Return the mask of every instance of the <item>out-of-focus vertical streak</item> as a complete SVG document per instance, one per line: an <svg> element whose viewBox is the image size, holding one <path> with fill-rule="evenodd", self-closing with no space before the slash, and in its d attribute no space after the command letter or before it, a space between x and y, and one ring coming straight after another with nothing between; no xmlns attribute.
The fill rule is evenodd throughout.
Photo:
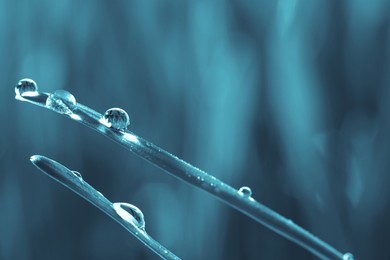
<svg viewBox="0 0 390 260"><path fill-rule="evenodd" d="M1 179L5 180L0 185L0 203L1 207L0 236L0 258L4 259L23 258L29 258L30 250L28 240L28 235L24 234L26 229L26 222L22 221L23 217L26 213L25 209L23 206L17 177L13 176L9 176ZM21 244L23 250L18 249L18 244ZM9 170L8 173L12 173Z"/></svg>
<svg viewBox="0 0 390 260"><path fill-rule="evenodd" d="M341 138L348 145L344 152L348 153L346 164L347 177L345 191L349 201L347 205L351 212L348 216L348 222L346 224L350 234L354 228L359 227L361 236L356 236L355 244L362 258L381 258L385 257L383 253L379 252L374 253L379 241L388 240L388 237L378 237L373 227L369 223L377 222L377 216L388 209L388 201L383 199L389 197L388 180L388 172L383 169L388 168L389 141L388 134L389 124L385 123L388 116L389 106L380 104L382 102L389 103L388 97L389 81L385 79L389 74L389 57L385 55L389 49L390 5L389 1L383 0L376 0L369 3L362 1L346 1L347 18L345 58L345 64L350 107L343 121L343 130ZM371 236L378 239L364 239ZM386 98L384 102L383 94Z"/></svg>
<svg viewBox="0 0 390 260"><path fill-rule="evenodd" d="M332 189L327 176L331 168L321 161L316 147L312 138L327 125L326 119L327 115L326 109L328 105L323 98L323 94L327 87L319 80L319 72L316 67L318 63L317 58L322 48L323 42L327 35L327 20L329 4L323 1L310 3L303 1L278 1L277 12L268 41L268 49L269 83L268 88L270 107L276 122L277 131L282 142L285 161L280 163L284 165L285 175L289 182L288 188L302 205L301 209L307 222L305 226L317 234L331 238L333 242L342 241L343 234L340 228L340 219L332 196ZM328 226L333 228L333 233L329 232ZM317 220L319 216L323 216L322 221Z"/></svg>
<svg viewBox="0 0 390 260"><path fill-rule="evenodd" d="M232 11L230 5L220 3L198 2L191 5L190 25L192 53L195 61L195 66L198 79L197 85L192 84L192 88L187 88L186 96L189 114L188 118L189 132L192 136L190 146L195 147L197 163L219 178L231 183L241 178L244 160L247 155L249 142L248 127L253 111L253 103L256 98L253 94L255 91L253 70L251 70L255 56L250 42L232 37L231 19ZM195 206L203 209L194 213L188 220L198 222L199 228L194 232L199 232L198 237L204 237L206 233L207 239L215 242L208 244L201 243L205 246L223 248L224 241L220 239L223 235L216 232L210 235L209 230L223 230L226 218L221 215L220 204L216 201L207 201L202 196L193 198ZM218 259L223 256L223 252L213 251L208 248L194 251L199 253L194 258L209 258ZM233 41L238 41L235 45Z"/></svg>
<svg viewBox="0 0 390 260"><path fill-rule="evenodd" d="M189 28L192 36L190 36L197 72L199 80L199 86L193 86L194 90L188 90L188 95L201 98L201 102L193 104L189 109L190 113L197 116L191 116L189 124L193 130L190 130L194 136L193 141L189 144L198 147L202 147L200 151L196 153L199 160L199 164L204 164L210 166L209 162L204 160L203 156L208 149L213 150L214 145L208 145L212 135L201 134L211 132L212 127L210 127L214 118L210 118L207 108L202 108L201 106L209 105L209 94L213 103L220 98L212 95L212 89L216 87L207 76L209 70L213 70L213 65L210 60L213 51L221 40L226 32L219 20L224 18L224 8L215 3L210 5L205 2L198 2L193 4L189 7L191 23ZM220 210L210 210L219 208L218 202L212 201L207 201L195 195L190 201L195 207L191 209L192 213L188 220L190 222L197 223L198 229L194 230L194 234L198 241L203 240L204 234L213 227L220 226L224 226L224 220L220 218ZM211 251L212 244L196 243L194 250L194 258L200 259L205 258L212 258L216 259L221 258L221 253ZM210 241L215 241L214 246L220 247L221 245L217 240L218 234L214 233L207 236ZM224 91L218 86L220 96ZM200 126L208 126L203 130L199 130ZM203 210L199 210L202 206ZM208 88L204 89L206 85ZM216 155L214 153L212 158Z"/></svg>
<svg viewBox="0 0 390 260"><path fill-rule="evenodd" d="M309 201L314 200L317 196L321 196L324 181L323 173L314 169L317 161L313 154L311 138L320 123L323 110L319 83L316 78L316 72L313 68L313 59L315 54L306 41L308 36L305 24L306 20L300 9L300 1L279 1L272 34L270 35L268 48L269 52L270 80L269 89L271 106L273 114L276 119L279 133L284 145L288 165L287 172L291 184L295 186L295 191Z"/></svg>

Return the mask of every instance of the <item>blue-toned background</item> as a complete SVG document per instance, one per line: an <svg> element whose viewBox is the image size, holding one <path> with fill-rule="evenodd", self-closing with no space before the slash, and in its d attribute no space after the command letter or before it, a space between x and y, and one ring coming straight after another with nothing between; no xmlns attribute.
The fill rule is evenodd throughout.
<svg viewBox="0 0 390 260"><path fill-rule="evenodd" d="M256 199L298 223L343 252L352 251L358 259L388 259L390 234L390 6L389 0L307 1L303 0L253 1L29 1L0 0L0 134L0 259L155 259L153 255L118 225L98 210L37 170L28 160L31 155L40 154L50 157L83 174L85 179L113 201L123 201L137 205L145 214L147 232L184 259L314 259L309 253L206 194L175 179L91 130L49 111L14 100L14 87L20 78L33 78L43 92L63 88L73 93L78 101L102 112L111 107L121 107L129 113L131 120L130 130L234 186L250 185Z"/></svg>

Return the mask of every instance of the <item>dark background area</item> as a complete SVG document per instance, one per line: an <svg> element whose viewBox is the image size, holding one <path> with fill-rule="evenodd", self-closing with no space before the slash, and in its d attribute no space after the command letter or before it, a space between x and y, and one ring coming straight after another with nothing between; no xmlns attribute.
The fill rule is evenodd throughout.
<svg viewBox="0 0 390 260"><path fill-rule="evenodd" d="M102 113L108 108L119 107L127 110L131 121L130 130L148 140L237 188L246 184L252 188L254 198L294 221L343 252L352 252L357 259L389 259L390 223L390 133L390 2L386 0L358 1L132 1L22 1L0 0L0 122L0 259L156 259L151 253L117 224L91 205L38 171L29 161L30 155L39 154L52 158L81 173L85 179L111 200L132 203L144 212L147 232L183 259L315 259L309 253L199 190L179 181L89 129L47 110L14 100L14 87L20 78L33 78L41 91L50 92L60 88L72 92L78 101Z"/></svg>

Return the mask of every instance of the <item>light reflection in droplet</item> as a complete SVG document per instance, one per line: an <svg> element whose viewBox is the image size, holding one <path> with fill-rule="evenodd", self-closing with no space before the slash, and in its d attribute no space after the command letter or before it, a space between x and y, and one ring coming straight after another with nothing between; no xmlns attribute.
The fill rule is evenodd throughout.
<svg viewBox="0 0 390 260"><path fill-rule="evenodd" d="M81 173L80 173L77 171L72 171L73 175L74 175L81 180L82 180L82 176Z"/></svg>
<svg viewBox="0 0 390 260"><path fill-rule="evenodd" d="M130 120L128 115L126 111L122 109L118 108L111 108L106 111L103 116L99 121L101 123L109 127L119 130L125 130L128 126L130 124Z"/></svg>
<svg viewBox="0 0 390 260"><path fill-rule="evenodd" d="M49 96L46 101L46 107L47 107L59 113L64 114L71 115L76 106L76 100L74 96L69 92L65 90L57 90L52 93Z"/></svg>
<svg viewBox="0 0 390 260"><path fill-rule="evenodd" d="M248 198L251 197L252 193L252 191L249 187L245 186L244 186L240 188L238 192L243 196Z"/></svg>
<svg viewBox="0 0 390 260"><path fill-rule="evenodd" d="M143 229L145 228L145 223L144 216L141 210L132 204L119 202L117 203L113 203L113 207L117 214L124 220L128 222L134 223L138 228Z"/></svg>
<svg viewBox="0 0 390 260"><path fill-rule="evenodd" d="M21 100L23 100L23 97L27 97L36 96L39 94L38 91L38 87L34 80L26 78L19 81L15 88L15 98Z"/></svg>

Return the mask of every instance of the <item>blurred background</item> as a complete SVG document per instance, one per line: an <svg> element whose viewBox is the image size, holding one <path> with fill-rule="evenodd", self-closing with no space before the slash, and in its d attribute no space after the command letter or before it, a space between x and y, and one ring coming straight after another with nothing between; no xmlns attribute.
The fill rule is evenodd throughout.
<svg viewBox="0 0 390 260"><path fill-rule="evenodd" d="M1 110L0 151L0 259L153 259L157 258L118 225L93 206L38 171L29 161L30 155L39 154L55 159L69 168L80 172L87 181L111 200L132 203L144 211L147 232L184 259L315 259L311 254L223 204L204 192L181 182L91 130L54 113L14 99L14 87L20 78L33 78L42 91L50 92L58 89L66 89L75 95L77 101L102 113L110 107L121 107L129 113L131 121L130 130L148 140L237 188L246 184L252 188L254 198L294 221L343 252L353 252L357 259L389 259L390 220L390 116L390 2L386 0L306 1L302 0L258 1L26 1L0 0L0 106Z"/></svg>

